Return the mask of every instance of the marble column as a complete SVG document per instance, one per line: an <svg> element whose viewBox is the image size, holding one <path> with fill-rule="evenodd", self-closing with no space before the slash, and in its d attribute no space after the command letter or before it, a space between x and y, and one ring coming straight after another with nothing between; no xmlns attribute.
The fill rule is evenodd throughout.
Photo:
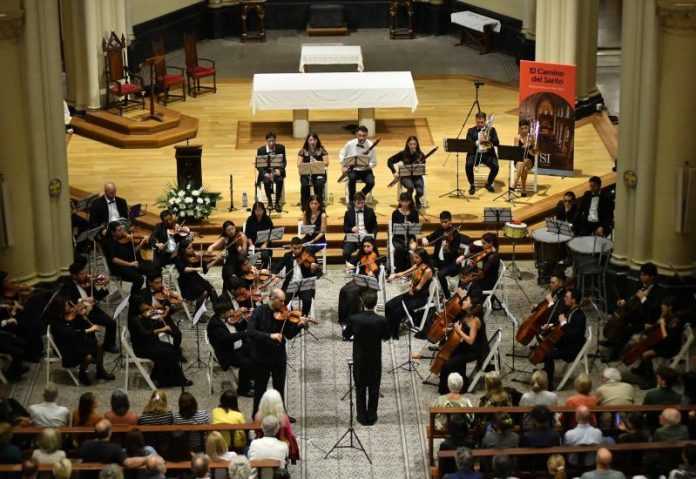
<svg viewBox="0 0 696 479"><path fill-rule="evenodd" d="M72 246L66 152L63 125L58 3L40 0L8 1L3 3L3 8L16 8L0 18L0 59L6 67L5 86L0 93L0 101L3 105L0 123L0 136L13 140L0 142L0 169L4 182L3 187L11 188L9 227L15 240L11 246L0 249L0 261L11 277L22 281L51 280L66 270L72 259ZM8 17L15 20L8 25Z"/></svg>
<svg viewBox="0 0 696 479"><path fill-rule="evenodd" d="M522 27L521 31L525 39L529 39L533 40L536 34L536 30L537 0L524 0L524 15Z"/></svg>
<svg viewBox="0 0 696 479"><path fill-rule="evenodd" d="M596 111L596 106L603 102L596 85L596 64L599 0L536 0L536 61L576 65L576 119L584 117Z"/></svg>

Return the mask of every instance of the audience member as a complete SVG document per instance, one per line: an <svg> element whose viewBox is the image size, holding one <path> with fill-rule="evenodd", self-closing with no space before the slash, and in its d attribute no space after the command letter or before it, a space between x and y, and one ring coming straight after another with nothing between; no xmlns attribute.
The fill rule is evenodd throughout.
<svg viewBox="0 0 696 479"><path fill-rule="evenodd" d="M692 479L696 478L696 444L690 443L683 448L682 455L683 463L671 471L668 479Z"/></svg>
<svg viewBox="0 0 696 479"><path fill-rule="evenodd" d="M174 414L174 425L185 424L189 425L198 424L210 424L210 417L207 411L198 409L198 404L195 397L191 393L184 391L179 398L179 411ZM188 433L189 440L191 449L195 452L201 452L204 448L207 434L204 432L193 431Z"/></svg>
<svg viewBox="0 0 696 479"><path fill-rule="evenodd" d="M59 427L68 426L70 419L70 413L67 407L58 405L56 401L58 394L58 388L55 383L50 382L45 385L43 392L43 402L29 406L29 411L31 419L33 425L39 427Z"/></svg>
<svg viewBox="0 0 696 479"><path fill-rule="evenodd" d="M449 393L438 396L433 405L435 407L472 407L470 400L460 393L465 383L460 373L455 372L449 374L447 378L447 382ZM440 432L447 430L447 424L448 418L452 415L441 415L439 414L435 416L435 429ZM473 425L474 415L467 414L465 417L469 426Z"/></svg>
<svg viewBox="0 0 696 479"><path fill-rule="evenodd" d="M213 431L208 434L205 450L211 461L219 460L230 461L232 457L236 456L235 452L228 451L228 445L220 432L216 431ZM227 473L226 469L215 469L213 476L217 479L227 479Z"/></svg>
<svg viewBox="0 0 696 479"><path fill-rule="evenodd" d="M12 426L8 422L0 423L0 464L18 464L22 462L23 458L20 449L15 445L11 443L12 435Z"/></svg>
<svg viewBox="0 0 696 479"><path fill-rule="evenodd" d="M512 398L508 391L503 388L501 375L496 371L490 371L485 374L484 381L486 392L480 399L479 403L479 407L502 407L514 405ZM488 429L488 424L491 417L480 413L476 418L478 428L482 430Z"/></svg>
<svg viewBox="0 0 696 479"><path fill-rule="evenodd" d="M244 416L239 410L237 395L230 389L225 389L222 394L219 401L219 406L213 409L211 414L212 424L242 424L246 422ZM246 436L245 431L238 431L234 432L234 441L230 440L230 431L222 431L221 433L228 447L233 447L240 450L246 447Z"/></svg>
<svg viewBox="0 0 696 479"><path fill-rule="evenodd" d="M60 449L62 444L61 435L58 429L52 428L44 428L36 439L36 445L39 447L33 451L32 456L33 458L37 459L40 464L53 464L66 457L66 452Z"/></svg>
<svg viewBox="0 0 696 479"><path fill-rule="evenodd" d="M144 465L146 457L142 456L132 457L128 457L125 451L116 443L110 442L111 436L111 423L107 420L103 419L98 421L94 428L95 432L94 439L87 440L82 443L80 449L80 456L84 462L100 462L106 464L116 464L128 468L136 468ZM83 472L81 476L89 475Z"/></svg>
<svg viewBox="0 0 696 479"><path fill-rule="evenodd" d="M645 442L650 441L650 432L645 426L642 413L636 412L632 412L627 415L624 418L618 425L619 430L626 431L618 435L617 442L622 443Z"/></svg>
<svg viewBox="0 0 696 479"><path fill-rule="evenodd" d="M563 456L559 454L553 454L548 458L547 463L547 470L550 475L552 479L566 479L567 476L565 468L565 460Z"/></svg>
<svg viewBox="0 0 696 479"><path fill-rule="evenodd" d="M634 475L632 479L666 479L666 475L662 474L661 455L656 451L647 451L642 454L641 469L642 474L638 475Z"/></svg>
<svg viewBox="0 0 696 479"><path fill-rule="evenodd" d="M281 467L285 467L288 458L289 450L288 445L276 438L281 426L276 415L269 415L264 417L261 423L262 425L263 437L253 440L250 445L248 453L249 460L264 459L276 459L280 461ZM254 467L249 478L254 479L258 478L258 470Z"/></svg>
<svg viewBox="0 0 696 479"><path fill-rule="evenodd" d="M130 402L127 392L121 389L117 389L112 392L110 402L111 410L106 412L104 416L105 419L109 420L112 425L137 425L139 418L137 414L130 410Z"/></svg>
<svg viewBox="0 0 696 479"><path fill-rule="evenodd" d="M158 453L153 447L145 445L144 436L141 430L137 428L133 428L126 433L123 443L123 447L127 455L131 457L149 456Z"/></svg>
<svg viewBox="0 0 696 479"><path fill-rule="evenodd" d="M146 462L146 470L148 475L148 479L166 479L166 464L164 459L160 456L156 454L151 454L153 455L148 456Z"/></svg>
<svg viewBox="0 0 696 479"><path fill-rule="evenodd" d="M519 435L513 431L514 425L512 418L506 413L495 413L492 420L493 430L486 433L482 442L482 448L505 448L518 447L520 440Z"/></svg>
<svg viewBox="0 0 696 479"><path fill-rule="evenodd" d="M622 381L622 377L620 371L615 368L605 368L602 375L602 385L598 387L595 394L597 397L599 405L627 405L635 403L635 397L633 388L631 384Z"/></svg>
<svg viewBox="0 0 696 479"><path fill-rule="evenodd" d="M547 406L536 406L530 411L530 416L533 426L532 428L524 433L521 442L521 447L546 447L559 446L561 441L559 433L551 427L553 415Z"/></svg>
<svg viewBox="0 0 696 479"><path fill-rule="evenodd" d="M514 474L515 467L514 466L514 461L507 455L498 454L493 457L492 462L492 471L494 479L518 479Z"/></svg>
<svg viewBox="0 0 696 479"><path fill-rule="evenodd" d="M90 392L86 392L80 396L77 409L72 412L71 419L71 426L88 426L93 427L104 417L96 412L97 402L96 396Z"/></svg>
<svg viewBox="0 0 696 479"><path fill-rule="evenodd" d="M671 408L665 408L659 416L659 422L661 427L656 430L653 436L653 441L670 441L689 440L687 427L681 424L681 414L677 409Z"/></svg>
<svg viewBox="0 0 696 479"><path fill-rule="evenodd" d="M280 440L288 444L289 450L289 460L294 464L299 458L299 449L291 427L289 418L285 411L282 397L278 391L274 389L268 389L261 398L257 412L254 418L259 423L265 416L272 415L277 418L280 425L278 436Z"/></svg>
<svg viewBox="0 0 696 479"><path fill-rule="evenodd" d="M32 457L27 459L22 462L21 479L36 479L38 475L39 462L36 458Z"/></svg>
<svg viewBox="0 0 696 479"><path fill-rule="evenodd" d="M273 475L273 479L291 479L291 475L287 469L275 469Z"/></svg>
<svg viewBox="0 0 696 479"><path fill-rule="evenodd" d="M576 408L581 405L584 405L589 407L596 406L598 402L598 397L590 395L592 388L592 381L591 376L587 373L582 373L577 376L574 382L574 387L577 394L575 394L567 398L564 405L568 407ZM576 425L574 415L569 417L569 427L575 427ZM594 413L591 417L590 422L593 426L596 426L596 419Z"/></svg>
<svg viewBox="0 0 696 479"><path fill-rule="evenodd" d="M587 406L579 406L576 410L575 414L577 425L575 428L567 431L564 436L564 445L590 445L602 443L602 432L588 423L591 415ZM594 461L594 455L588 452L585 456L585 465L590 466ZM576 453L568 455L568 462L574 465L578 465Z"/></svg>
<svg viewBox="0 0 696 479"><path fill-rule="evenodd" d="M439 447L439 451L451 450L455 450L461 447L472 449L476 447L476 443L470 435L470 431L468 423L464 415L457 414L450 417L448 424L448 431L446 437ZM448 473L452 473L456 471L456 465L453 459L444 458L438 463L440 476L442 476Z"/></svg>
<svg viewBox="0 0 696 479"><path fill-rule="evenodd" d="M581 479L626 479L622 472L611 469L612 461L612 454L607 448L601 448L597 451L596 458L596 469L582 474Z"/></svg>
<svg viewBox="0 0 696 479"><path fill-rule="evenodd" d="M648 391L645 396L643 403L647 405L656 404L664 404L668 405L673 404L680 404L682 400L682 396L673 390L673 386L677 382L678 376L677 372L673 369L666 366L662 366L657 370L656 375L657 388Z"/></svg>
<svg viewBox="0 0 696 479"><path fill-rule="evenodd" d="M103 466L101 470L98 474L98 479L124 479L123 468L118 464L114 463L110 463Z"/></svg>
<svg viewBox="0 0 696 479"><path fill-rule="evenodd" d="M168 405L166 393L162 389L153 391L149 400L145 406L141 415L138 421L139 425L173 425L173 414ZM164 454L167 447L167 435L154 433L145 433L145 440L146 444L152 446L157 450L159 454Z"/></svg>
<svg viewBox="0 0 696 479"><path fill-rule="evenodd" d="M461 447L456 450L455 456L455 460L458 472L447 474L444 479L483 479L483 476L479 473L474 471L474 460L471 448Z"/></svg>
<svg viewBox="0 0 696 479"><path fill-rule="evenodd" d="M184 431L177 430L169 434L169 439L165 450L163 456L167 461L179 462L180 461L187 461L191 459L192 451L188 434Z"/></svg>
<svg viewBox="0 0 696 479"><path fill-rule="evenodd" d="M11 425L18 426L31 426L31 421L29 413L20 403L13 398L6 398L3 393L3 389L0 389L0 423L7 422Z"/></svg>
<svg viewBox="0 0 696 479"><path fill-rule="evenodd" d="M52 475L53 473L53 479L70 479L72 475L72 463L69 459L65 458L55 463L53 466Z"/></svg>
<svg viewBox="0 0 696 479"><path fill-rule="evenodd" d="M230 463L227 470L228 474L228 479L249 479L251 472L251 468L249 460L246 456L240 455L231 458Z"/></svg>
<svg viewBox="0 0 696 479"><path fill-rule="evenodd" d="M209 472L209 468L210 458L206 454L202 453L197 453L192 456L191 463L191 471L195 479L205 479L210 477Z"/></svg>
<svg viewBox="0 0 696 479"><path fill-rule="evenodd" d="M537 370L532 375L530 381L531 390L524 393L520 400L519 406L554 406L558 404L558 398L556 393L548 391L549 382L546 370ZM525 430L529 430L533 425L529 414L524 414L523 425Z"/></svg>

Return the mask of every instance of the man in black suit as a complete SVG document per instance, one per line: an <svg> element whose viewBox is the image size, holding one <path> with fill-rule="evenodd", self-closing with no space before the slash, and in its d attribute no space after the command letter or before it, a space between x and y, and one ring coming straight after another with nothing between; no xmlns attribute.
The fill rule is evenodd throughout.
<svg viewBox="0 0 696 479"><path fill-rule="evenodd" d="M237 311L233 307L231 303L224 299L215 303L214 308L215 315L209 321L207 327L208 338L215 352L216 357L223 371L227 371L231 366L239 368L239 384L237 394L242 396L254 397L254 392L251 387L251 382L253 366L247 342L247 320Z"/></svg>
<svg viewBox="0 0 696 479"><path fill-rule="evenodd" d="M582 348L585 342L586 326L586 318L584 313L579 306L582 299L582 294L578 289L572 288L566 291L564 299L565 304L568 309L568 313L559 315L559 326L563 330L563 335L546 355L544 359L544 369L547 373L549 381L549 390L554 389L555 359L561 359L566 362L572 362L576 357Z"/></svg>
<svg viewBox="0 0 696 479"><path fill-rule="evenodd" d="M313 262L308 265L303 263L297 264L300 257L304 251L302 240L297 237L293 237L291 241L291 251L285 254L281 260L273 265L271 269L273 274L277 274L285 268L285 277L282 288L285 292L288 286L291 281L300 281L306 278L316 277L319 269L317 262ZM309 314L315 292L313 289L293 293L292 295L299 298L301 302L303 315Z"/></svg>
<svg viewBox="0 0 696 479"><path fill-rule="evenodd" d="M256 413L262 396L266 390L269 378L272 378L272 385L283 397L285 384L287 361L285 339L291 339L297 335L305 324L305 320L301 319L296 323L288 321L279 321L274 317L274 313L278 313L285 305L285 293L280 288L276 288L271 291L268 303L255 308L250 318L247 330L247 336L252 340L251 347L252 356L255 366L255 391L252 418Z"/></svg>
<svg viewBox="0 0 696 479"><path fill-rule="evenodd" d="M103 346L103 350L112 353L118 353L119 351L115 344L116 342L116 322L98 306L97 302L102 299L108 296L109 292L107 287L109 279L103 276L91 279L84 263L74 263L68 268L72 279L63 286L60 294L68 298L68 300L74 304L81 302L87 304L89 312L87 316L90 322L105 328L105 332Z"/></svg>
<svg viewBox="0 0 696 479"><path fill-rule="evenodd" d="M567 191L564 195L562 200L557 203L556 210L555 219L571 223L574 221L574 218L577 211L577 203L575 193L572 191Z"/></svg>
<svg viewBox="0 0 696 479"><path fill-rule="evenodd" d="M377 293L373 290L366 290L361 296L364 312L354 314L347 318L347 324L353 329L353 374L356 391L356 410L358 422L363 425L373 425L377 420L377 414L382 367L382 341L390 339L390 330L386 318L374 312L377 302Z"/></svg>
<svg viewBox="0 0 696 479"><path fill-rule="evenodd" d="M495 128L491 127L488 133L490 142L495 146L488 148L482 148L480 145L480 138L484 132L487 116L483 111L476 114L476 126L468 129L466 139L476 145L475 149L467 154L465 170L470 185L469 194L472 195L475 193L474 168L475 162L479 161L490 168L488 179L485 188L490 192L494 192L493 184L499 170L497 155L494 147L499 146L499 140Z"/></svg>
<svg viewBox="0 0 696 479"><path fill-rule="evenodd" d="M440 214L440 227L421 240L423 246L434 245L433 262L437 269L437 277L442 289L444 296L448 299L451 295L448 284L447 277L454 276L458 273L459 265L455 262L459 254L459 249L463 239L463 244L468 244L470 240L466 235L462 236L452 224L452 214L448 211L442 211Z"/></svg>
<svg viewBox="0 0 696 479"><path fill-rule="evenodd" d="M186 237L175 233L177 219L171 211L166 209L160 212L160 217L161 221L153 230L147 243L153 247L153 266L156 268L161 268L169 264L175 264L179 243ZM170 234L171 230L175 234Z"/></svg>
<svg viewBox="0 0 696 479"><path fill-rule="evenodd" d="M594 176L589 179L589 191L585 192L579 203L575 216L572 222L574 231L577 236L589 236L593 235L602 236L608 236L611 232L611 226L613 219L613 213L614 207L612 199L601 190L601 178Z"/></svg>
<svg viewBox="0 0 696 479"><path fill-rule="evenodd" d="M111 222L108 226L106 235L102 243L103 253L107 260L111 273L132 284L131 291L132 296L138 294L144 283L143 276L149 273L152 268L151 262L142 260L140 256L140 249L147 242L143 241L135 245L128 239L128 235L123 225L119 222Z"/></svg>
<svg viewBox="0 0 696 479"><path fill-rule="evenodd" d="M107 182L104 186L104 195L96 199L90 204L89 217L89 221L92 228L103 225L120 218L128 218L128 207L125 199L116 196L116 185L112 182Z"/></svg>
<svg viewBox="0 0 696 479"><path fill-rule="evenodd" d="M345 214L343 228L345 233L359 233L361 238L365 236L371 236L376 238L378 227L375 213L372 208L365 206L365 195L361 192L356 192L353 198L352 204ZM359 247L359 242L344 242L343 253L343 257L346 263L346 267L351 269L355 266L350 264L348 260Z"/></svg>
<svg viewBox="0 0 696 479"><path fill-rule="evenodd" d="M272 132L268 132L265 137L267 144L257 149L257 156L282 155L282 168L272 168L268 167L262 168L257 168L258 174L257 185L263 184L267 198L268 209L273 210L272 196L273 190L273 185L275 185L275 195L276 199L275 206L276 211L282 211L281 206L281 200L284 181L286 174L287 158L286 160L285 146L281 144L276 144L276 135Z"/></svg>

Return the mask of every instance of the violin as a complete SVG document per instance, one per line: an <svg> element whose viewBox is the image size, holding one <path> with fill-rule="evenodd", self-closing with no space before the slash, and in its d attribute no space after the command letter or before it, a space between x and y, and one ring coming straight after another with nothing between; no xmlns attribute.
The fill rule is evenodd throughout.
<svg viewBox="0 0 696 479"><path fill-rule="evenodd" d="M153 295L154 299L161 303L168 303L171 305L176 305L182 303L182 298L177 295L173 295L171 290L163 286L162 289Z"/></svg>
<svg viewBox="0 0 696 479"><path fill-rule="evenodd" d="M252 266L252 270L246 273L244 273L243 278L249 281L257 281L264 282L269 280L272 276L266 269L259 270L253 267Z"/></svg>
<svg viewBox="0 0 696 479"><path fill-rule="evenodd" d="M284 304L281 308L273 312L273 316L275 320L285 322L289 322L294 324L298 324L304 319L302 312L299 310L289 310Z"/></svg>
<svg viewBox="0 0 696 479"><path fill-rule="evenodd" d="M232 325L236 324L241 320L248 320L252 312L253 311L245 307L240 308L232 311L230 316L227 318L227 322Z"/></svg>
<svg viewBox="0 0 696 479"><path fill-rule="evenodd" d="M411 285L409 289L409 295L414 295L414 289L421 281L423 277L425 270L429 267L424 263L422 263L414 270L412 276L411 281Z"/></svg>
<svg viewBox="0 0 696 479"><path fill-rule="evenodd" d="M199 232L192 232L188 226L184 226L177 223L173 228L167 229L167 233L172 236L179 236L183 238L202 236Z"/></svg>
<svg viewBox="0 0 696 479"><path fill-rule="evenodd" d="M379 266L376 261L384 256L377 256L377 253L373 251L370 253L361 257L359 261L359 266L364 269L366 275L373 275L379 270Z"/></svg>
<svg viewBox="0 0 696 479"><path fill-rule="evenodd" d="M265 295L257 288L248 289L246 288L242 288L234 295L234 299L238 302L246 302L251 299L255 303L261 301Z"/></svg>
<svg viewBox="0 0 696 479"><path fill-rule="evenodd" d="M300 267L309 268L316 263L316 258L306 251L302 251L300 255L295 258L295 260Z"/></svg>
<svg viewBox="0 0 696 479"><path fill-rule="evenodd" d="M485 248L481 251L467 257L464 258L468 260L473 264L475 264L486 260L488 256L494 252L494 247L490 246Z"/></svg>
<svg viewBox="0 0 696 479"><path fill-rule="evenodd" d="M145 244L147 239L145 236L141 235L131 234L129 233L118 239L117 241L119 244L123 244L134 243L137 241L138 244Z"/></svg>
<svg viewBox="0 0 696 479"><path fill-rule="evenodd" d="M3 286L3 297L9 299L13 299L26 298L32 294L36 289L26 284L18 284L7 280Z"/></svg>

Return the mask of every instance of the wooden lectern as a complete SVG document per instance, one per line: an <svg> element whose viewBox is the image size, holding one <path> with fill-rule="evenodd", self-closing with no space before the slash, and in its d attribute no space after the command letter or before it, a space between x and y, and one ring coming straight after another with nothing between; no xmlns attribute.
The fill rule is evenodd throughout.
<svg viewBox="0 0 696 479"><path fill-rule="evenodd" d="M201 167L202 145L175 145L175 154L177 162L177 182L179 186L184 187L189 183L192 189L199 189L202 185L202 171Z"/></svg>

